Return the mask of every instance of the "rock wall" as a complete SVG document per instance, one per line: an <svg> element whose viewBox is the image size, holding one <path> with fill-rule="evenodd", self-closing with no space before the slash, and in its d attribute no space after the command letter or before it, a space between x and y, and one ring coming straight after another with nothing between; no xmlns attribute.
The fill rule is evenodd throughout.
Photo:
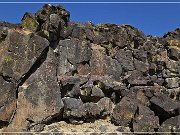
<svg viewBox="0 0 180 135"><path fill-rule="evenodd" d="M169 32L162 37L158 37L148 36L136 28L129 25L102 24L96 25L90 22L84 23L69 22L70 13L61 6L55 6L46 4L34 14L29 13L25 13L23 17L21 26L2 22L0 24L0 124L0 128L5 132L29 132L34 131L39 132L43 130L44 126L59 121L67 121L73 124L81 124L85 122L91 122L109 117L115 126L129 127L131 132L180 132L180 29L177 29L173 32ZM121 132L125 131L122 128Z"/></svg>

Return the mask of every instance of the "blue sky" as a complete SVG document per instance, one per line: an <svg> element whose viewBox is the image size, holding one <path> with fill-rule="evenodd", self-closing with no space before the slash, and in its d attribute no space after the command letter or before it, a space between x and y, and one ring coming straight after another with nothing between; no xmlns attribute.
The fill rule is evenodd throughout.
<svg viewBox="0 0 180 135"><path fill-rule="evenodd" d="M165 33L169 31L171 31L178 27L180 27L180 3L179 4L175 3L177 4L62 4L71 14L71 18L70 16L71 21L85 22L90 21L94 22L95 24L100 23L114 23L119 25L126 24L130 24L135 27L139 28L141 30L146 34L156 35L157 36L161 36ZM44 5L42 4L4 4L0 3L0 21L5 21L15 23L20 23L23 15L26 11L34 13ZM159 0L159 2L169 2L166 0ZM66 2L76 1L74 0L66 0ZM113 0L114 2L119 1L123 1L121 0ZM130 1L134 2L137 2L137 0L132 0ZM33 0L26 0L26 2L31 1ZM44 0L44 2L49 1L51 0ZM84 1L86 0L79 0L79 2ZM107 0L97 0L99 1L105 1ZM180 2L180 1L176 0L172 0L175 1ZM18 1L16 0L10 0L13 1ZM3 1L1 0L0 0L1 3ZM139 1L144 1L142 0L138 0ZM157 2L156 0L153 1ZM41 1L43 0L38 0Z"/></svg>

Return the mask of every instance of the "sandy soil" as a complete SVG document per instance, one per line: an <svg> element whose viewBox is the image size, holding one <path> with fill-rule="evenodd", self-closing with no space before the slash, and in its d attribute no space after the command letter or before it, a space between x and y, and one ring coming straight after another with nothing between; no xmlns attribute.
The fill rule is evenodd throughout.
<svg viewBox="0 0 180 135"><path fill-rule="evenodd" d="M95 133L106 134L110 134L114 135L116 134L120 135L121 134L119 130L119 129L123 128L119 126L115 126L115 125L111 123L109 118L106 119L101 119L97 120L93 123L85 123L77 125L71 124L64 121L58 122L59 123L54 123L45 127L45 131L43 131L43 133L47 133L49 131L53 132L60 131L62 133L67 134L71 135L69 134L91 135L95 135ZM130 132L128 128L123 127L125 133L126 132ZM52 127L52 130L48 130L51 129ZM56 129L58 130L53 130Z"/></svg>

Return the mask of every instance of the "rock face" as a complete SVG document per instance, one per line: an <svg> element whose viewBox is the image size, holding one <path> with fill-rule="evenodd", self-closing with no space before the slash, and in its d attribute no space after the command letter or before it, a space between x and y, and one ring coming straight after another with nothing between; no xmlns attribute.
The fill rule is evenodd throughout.
<svg viewBox="0 0 180 135"><path fill-rule="evenodd" d="M126 127L132 132L179 132L180 114L180 29L177 29L173 32L169 32L162 37L147 36L137 29L129 25L101 24L96 26L91 23L77 23L69 21L70 13L61 6L55 6L47 4L34 14L27 13L23 16L21 26L4 22L0 23L0 102L0 128L5 132L41 132L47 125L64 120L74 124L79 124L93 122L99 119L110 119L114 126L121 126L118 130L124 132ZM100 132L106 132L107 126L99 126Z"/></svg>

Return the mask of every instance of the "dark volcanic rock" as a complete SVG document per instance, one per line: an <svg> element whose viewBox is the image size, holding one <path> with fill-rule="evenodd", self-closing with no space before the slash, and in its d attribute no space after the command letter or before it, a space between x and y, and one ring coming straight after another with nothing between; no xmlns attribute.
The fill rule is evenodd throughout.
<svg viewBox="0 0 180 135"><path fill-rule="evenodd" d="M26 130L32 128L34 124L35 125L39 123L45 123L52 120L53 118L57 117L61 117L62 113L63 103L61 99L61 96L60 89L57 82L56 75L56 58L55 58L52 50L50 49L48 53L44 55L44 61L40 67L19 87L18 100L17 108L15 117L13 121L10 126L11 127L17 130Z"/></svg>
<svg viewBox="0 0 180 135"><path fill-rule="evenodd" d="M88 40L93 41L94 36L93 29L93 23L92 25L89 21L88 23L70 23L72 24L68 27L70 28L68 29L72 28L70 26L71 26L73 25L73 28L71 36L73 38L77 38L81 40Z"/></svg>
<svg viewBox="0 0 180 135"><path fill-rule="evenodd" d="M64 31L66 29L67 25L67 23L69 20L70 15L69 12L64 9L64 7L60 6L54 6L49 4L45 4L40 10L35 13L36 18L38 23L39 23L40 31L47 31L48 33L48 37L49 41L54 42L52 41L57 41L60 37L61 31Z"/></svg>
<svg viewBox="0 0 180 135"><path fill-rule="evenodd" d="M140 71L135 70L130 72L129 71L129 75L130 75L128 79L129 84L134 86L139 85L147 85L147 84L149 80L149 78L144 77L142 72Z"/></svg>
<svg viewBox="0 0 180 135"><path fill-rule="evenodd" d="M150 102L158 106L159 106L159 107L164 109L164 111L170 112L174 110L179 108L180 106L180 102L176 101L173 100L167 97L165 97L167 96L159 93L156 93L155 96L153 96L150 100Z"/></svg>
<svg viewBox="0 0 180 135"><path fill-rule="evenodd" d="M169 32L162 37L146 36L144 33L130 25L101 24L95 25L91 22L83 23L69 21L70 13L63 7L59 5L55 6L46 3L41 9L34 14L26 12L22 19L22 24L12 24L5 22L0 22L0 122L0 128L8 132L21 132L25 131L40 132L43 130L58 132L62 131L58 126L58 122L63 120L73 124L93 123L97 119L103 119L110 120L116 127L119 131L146 132L179 132L180 100L180 29L178 28L173 32ZM102 125L97 127L102 132L108 132L110 128ZM54 121L56 126L54 128L49 125L54 125ZM50 129L46 129L48 124Z"/></svg>
<svg viewBox="0 0 180 135"><path fill-rule="evenodd" d="M12 30L8 30L8 34L5 40L6 41L1 42L0 45L0 74L1 74L10 78L11 81L18 81L30 70L34 63L40 59L41 55L46 51L49 44L49 42L43 38L27 31L19 30L14 30L10 29Z"/></svg>
<svg viewBox="0 0 180 135"><path fill-rule="evenodd" d="M142 71L140 72L147 73L149 70L149 64L147 63L142 62L135 59L134 60L134 66L137 71Z"/></svg>
<svg viewBox="0 0 180 135"><path fill-rule="evenodd" d="M135 69L134 67L132 53L130 50L125 50L127 51L123 50L119 50L116 56L116 59L120 62L122 66L125 71L131 71Z"/></svg>
<svg viewBox="0 0 180 135"><path fill-rule="evenodd" d="M177 117L173 117L169 119L168 119L164 122L162 124L159 130L157 131L160 132L179 132L180 130L180 116L175 116Z"/></svg>
<svg viewBox="0 0 180 135"><path fill-rule="evenodd" d="M113 107L113 103L109 98L105 97L103 98L101 98L97 103L98 105L101 109L101 114L102 112L101 116L103 117L108 115L111 114Z"/></svg>
<svg viewBox="0 0 180 135"><path fill-rule="evenodd" d="M140 49L142 50L134 49L133 52L134 58L135 58L140 61L145 62L147 62L147 51Z"/></svg>
<svg viewBox="0 0 180 135"><path fill-rule="evenodd" d="M107 75L111 76L111 75L117 80L119 80L121 76L122 72L122 68L120 64L117 60L113 59L109 56L107 56L104 48L98 45L93 44L92 47L92 56L90 61L91 73L93 75Z"/></svg>
<svg viewBox="0 0 180 135"><path fill-rule="evenodd" d="M176 116L180 114L180 109L179 111L180 106L180 102L175 100L173 100L165 95L160 93L156 93L150 100L151 104L151 108L156 114L160 119L160 124L171 117L172 117Z"/></svg>
<svg viewBox="0 0 180 135"><path fill-rule="evenodd" d="M71 120L72 122L72 119L78 119L82 117L82 110L79 110L79 109L83 104L84 103L80 100L82 99L78 99L66 97L62 99L64 104L64 109L63 118L67 118Z"/></svg>
<svg viewBox="0 0 180 135"><path fill-rule="evenodd" d="M136 116L133 123L133 130L136 132L155 132L155 129L158 129L159 125L159 118L156 116L155 116L154 112L147 107L145 106L139 105L138 108L138 115L136 115Z"/></svg>
<svg viewBox="0 0 180 135"><path fill-rule="evenodd" d="M112 118L111 119L114 124L115 122L115 125L128 126L129 126L134 118L136 111L137 111L138 103L136 99L127 97L125 97L120 101L121 102L117 104L113 110Z"/></svg>
<svg viewBox="0 0 180 135"><path fill-rule="evenodd" d="M0 121L2 121L6 123L10 122L12 116L15 111L16 107L16 90L15 86L12 82L8 82L10 81L3 79L6 77L0 76L0 94L1 92L0 99Z"/></svg>
<svg viewBox="0 0 180 135"><path fill-rule="evenodd" d="M65 73L71 72L77 69L77 66L82 63L85 63L89 61L91 57L91 51L90 44L88 42L79 40L77 39L67 39L59 42L58 50L59 58L59 63L57 64L61 65L58 67L58 75L67 74Z"/></svg>
<svg viewBox="0 0 180 135"><path fill-rule="evenodd" d="M168 53L170 58L177 61L178 60L180 59L180 51L179 53L180 49L180 48L175 46L170 46L172 47L169 47Z"/></svg>

